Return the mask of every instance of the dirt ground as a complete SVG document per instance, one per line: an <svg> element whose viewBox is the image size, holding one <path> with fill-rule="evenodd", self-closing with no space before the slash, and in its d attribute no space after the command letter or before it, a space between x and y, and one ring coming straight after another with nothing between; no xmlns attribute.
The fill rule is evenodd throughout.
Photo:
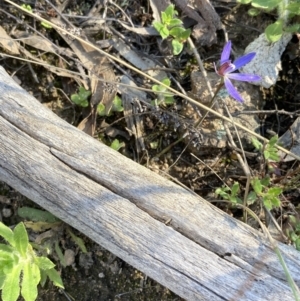
<svg viewBox="0 0 300 301"><path fill-rule="evenodd" d="M213 153L203 155L204 164L200 163L190 153L185 141L176 144L165 153L159 154L180 137L174 126L180 118L180 109L184 104L180 99L176 105L164 106L158 111L145 110L141 116L144 127L143 136L146 150L142 153L137 153L134 139L126 134L126 125L122 112L115 112L109 116L98 116L94 137L109 145L117 137L124 145L119 152L145 165L150 162L149 168L162 174L167 173L206 199L215 199L214 190L223 185L222 178L230 181L232 175L241 173L240 168L231 165L232 155L229 149L218 150ZM57 264L65 286L65 293L48 283L45 287L39 289L38 301L63 301L67 300L86 301L107 301L111 300L138 301L177 301L184 300L179 297L73 229L75 234L83 239L88 252L84 253L72 242L64 224L55 238L63 251L71 250L75 257L71 265L63 268L54 250L49 257ZM1 65L19 82L21 86L62 118L75 126L79 125L87 115L86 110L79 106L74 105L70 99L78 87L76 81L52 74L42 66L25 63L14 58L1 58ZM296 115L282 115L258 113L261 124L261 133L270 139L269 131L282 135L296 119L300 104L298 97L300 91L299 74L298 39L295 34L282 58L283 68L276 86L270 89L262 89L256 88L262 100L261 110L285 110ZM109 5L107 12L107 26L116 28L113 32L106 33L98 29L90 28L90 36L98 42L110 40L118 30L123 36L133 40L127 43L145 55L151 54L159 63L168 68L175 69L174 76L186 92L191 90L190 72L198 69L191 53L186 49L177 57L164 53L158 37L141 37L128 32L117 24L116 19L124 20L125 16L117 7ZM272 15L263 13L255 18L246 17L248 8L244 6L237 7L234 2L212 1L237 52L242 52L248 44L256 38L273 19ZM18 193L4 183L0 183L0 205L2 220L5 224L12 226L22 220L17 213L18 208L25 206L38 208L38 206ZM64 47L68 47L55 31L44 28L37 22L5 4L5 8L11 15L0 10L0 22L9 33L15 28L32 32L28 25L35 27L44 35ZM152 20L152 12L147 1L115 1L136 25L150 26ZM221 31L217 31L217 41L211 45L204 45L197 48L203 59L206 68L213 72L213 63L218 61L225 41ZM285 191L285 200L283 210L292 206L296 208L300 203L299 181ZM96 1L71 1L66 10L70 14L86 15ZM66 66L52 54L38 52L33 47L26 45L27 50L44 58L49 64ZM220 204L219 207L237 218L241 218L241 210ZM45 1L36 1L36 9L43 14L52 9ZM283 163L279 167L283 176L290 168L297 169L299 164ZM133 74L139 85L152 89L145 80ZM213 166L214 173L207 166L218 155L221 159L218 164ZM114 64L113 68L118 77L123 74L121 67ZM251 169L259 171L259 164L254 160L250 161ZM111 131L105 131L105 124L114 124ZM106 51L118 56L110 46L106 46ZM34 238L37 234L29 230L30 237ZM280 213L275 210L274 215L279 219ZM38 84L35 79L34 75L38 75ZM77 69L73 64L70 68ZM14 1L20 4L24 2Z"/></svg>

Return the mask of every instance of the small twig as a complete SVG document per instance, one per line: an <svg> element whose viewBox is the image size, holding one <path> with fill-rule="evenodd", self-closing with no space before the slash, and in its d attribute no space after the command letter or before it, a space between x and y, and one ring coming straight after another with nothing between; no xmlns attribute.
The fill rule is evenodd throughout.
<svg viewBox="0 0 300 301"><path fill-rule="evenodd" d="M135 27L131 19L121 7L112 1L110 0L108 2L118 8L124 15L126 17L133 28Z"/></svg>
<svg viewBox="0 0 300 301"><path fill-rule="evenodd" d="M223 184L229 188L229 187L223 179L215 172L213 168L212 168L202 160L192 153L191 152L191 156L198 160L200 162L206 167L211 170L220 181L224 183Z"/></svg>

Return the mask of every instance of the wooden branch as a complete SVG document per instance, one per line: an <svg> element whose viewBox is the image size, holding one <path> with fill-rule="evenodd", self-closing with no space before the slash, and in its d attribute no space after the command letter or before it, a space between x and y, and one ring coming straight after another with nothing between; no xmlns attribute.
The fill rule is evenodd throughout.
<svg viewBox="0 0 300 301"><path fill-rule="evenodd" d="M116 255L187 300L254 300L294 300L278 260L268 241L257 231L229 216L211 205L203 199L194 195L177 185L148 170L104 145L62 120L16 84L0 66L0 179L86 235ZM287 264L296 282L300 284L300 254L291 247L279 244ZM171 218L169 225L163 223Z"/></svg>

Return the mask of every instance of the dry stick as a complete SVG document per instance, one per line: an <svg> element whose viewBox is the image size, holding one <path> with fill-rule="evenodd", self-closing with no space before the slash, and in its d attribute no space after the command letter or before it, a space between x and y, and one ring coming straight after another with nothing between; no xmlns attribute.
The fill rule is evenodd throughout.
<svg viewBox="0 0 300 301"><path fill-rule="evenodd" d="M100 54L105 55L111 59L118 62L123 65L135 72L158 84L163 86L170 91L179 96L189 101L202 109L207 111L224 120L233 124L237 127L252 135L263 142L267 143L270 141L249 129L238 123L236 123L229 118L224 116L221 114L213 110L193 99L162 83L158 80L148 75L136 68L132 66L128 63L106 52L92 44L75 35L60 27L37 15L21 7L13 2L9 0L4 0L4 1L21 10L25 13L41 21L49 23L54 28L64 33L69 35L75 39L79 40L81 42L86 44L99 52ZM291 152L284 148L276 144L277 149L278 149L289 155L294 158L300 161L300 157Z"/></svg>

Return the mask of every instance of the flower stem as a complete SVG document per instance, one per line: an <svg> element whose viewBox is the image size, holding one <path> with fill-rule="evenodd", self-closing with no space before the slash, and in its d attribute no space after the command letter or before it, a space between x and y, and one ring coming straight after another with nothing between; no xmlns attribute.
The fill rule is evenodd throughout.
<svg viewBox="0 0 300 301"><path fill-rule="evenodd" d="M215 103L215 99L217 95L221 89L224 85L224 81L222 80L218 86L208 106L210 108L212 108L213 107ZM195 128L196 128L201 125L204 119L205 119L209 112L207 110L206 112L202 118L197 122L196 121Z"/></svg>

